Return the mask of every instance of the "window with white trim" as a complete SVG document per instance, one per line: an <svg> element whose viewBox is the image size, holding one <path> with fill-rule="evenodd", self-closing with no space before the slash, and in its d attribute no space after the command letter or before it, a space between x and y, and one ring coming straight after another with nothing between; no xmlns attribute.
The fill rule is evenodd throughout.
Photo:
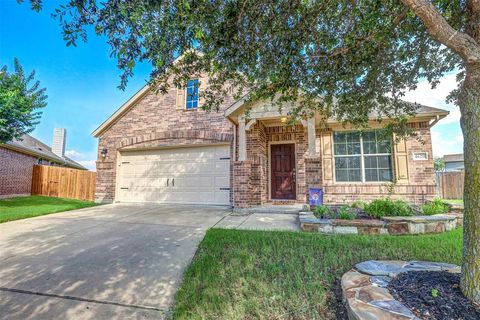
<svg viewBox="0 0 480 320"><path fill-rule="evenodd" d="M195 109L198 107L198 99L199 91L198 93L199 84L199 80L197 79L190 79L192 80L188 80L186 90L186 110Z"/></svg>
<svg viewBox="0 0 480 320"><path fill-rule="evenodd" d="M335 180L338 182L379 182L392 181L393 176L392 163L392 141L379 130L362 132L336 132L333 134L335 167Z"/></svg>

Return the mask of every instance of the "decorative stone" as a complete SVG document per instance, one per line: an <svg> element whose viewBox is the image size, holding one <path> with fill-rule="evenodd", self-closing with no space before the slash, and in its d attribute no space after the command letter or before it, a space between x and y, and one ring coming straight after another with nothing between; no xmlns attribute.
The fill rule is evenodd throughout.
<svg viewBox="0 0 480 320"><path fill-rule="evenodd" d="M425 233L440 233L445 231L445 226L443 223L439 223L437 222L435 223L426 223L425 226Z"/></svg>
<svg viewBox="0 0 480 320"><path fill-rule="evenodd" d="M388 277L394 276L399 273L404 271L402 270L404 262L399 262L389 261L387 262L372 260L356 264L355 267L359 272L370 275L375 276L390 276Z"/></svg>
<svg viewBox="0 0 480 320"><path fill-rule="evenodd" d="M376 286L374 286L370 284L359 289L357 289L357 294L356 299L366 303L375 301L392 300L393 298L391 294L389 293L388 289Z"/></svg>
<svg viewBox="0 0 480 320"><path fill-rule="evenodd" d="M416 316L406 307L398 301L393 299L391 300L384 301L382 300L378 300L370 302L369 304L373 306L377 307L382 310L389 311L387 312L398 314L398 315L407 317L409 319L416 319Z"/></svg>
<svg viewBox="0 0 480 320"><path fill-rule="evenodd" d="M300 226L303 231L312 232L318 232L318 224L312 223L301 223L301 226Z"/></svg>
<svg viewBox="0 0 480 320"><path fill-rule="evenodd" d="M455 229L457 225L457 217L453 215L445 215L445 214L429 216L397 217L384 217L383 220L373 219L356 219L352 220L340 219L319 219L314 216L313 213L304 211L299 213L299 218L301 229L305 231L325 233L326 234L352 234L375 235L389 234L394 235L414 234L437 233L448 231Z"/></svg>
<svg viewBox="0 0 480 320"><path fill-rule="evenodd" d="M357 227L349 226L336 226L333 228L334 232L334 233L347 234L358 234L358 230Z"/></svg>
<svg viewBox="0 0 480 320"><path fill-rule="evenodd" d="M318 230L319 232L329 234L334 233L334 230L332 225L328 224L319 224L318 226Z"/></svg>
<svg viewBox="0 0 480 320"><path fill-rule="evenodd" d="M399 222L397 223L392 223L388 224L387 228L389 233L395 235L404 234L408 234L409 232L409 224L404 222Z"/></svg>
<svg viewBox="0 0 480 320"><path fill-rule="evenodd" d="M425 233L425 224L421 223L409 223L409 233L412 234L421 234Z"/></svg>
<svg viewBox="0 0 480 320"><path fill-rule="evenodd" d="M460 267L452 264L436 262L416 261L381 261L372 260L359 263L351 270L343 275L341 283L349 319L364 320L384 319L387 320L419 320L410 310L397 300L395 300L388 290L388 285L392 278L402 272L411 271L427 271L425 270L438 271L445 270L451 272L460 272Z"/></svg>
<svg viewBox="0 0 480 320"><path fill-rule="evenodd" d="M299 214L300 216L305 215L312 215L313 217L313 213L310 211L300 211Z"/></svg>
<svg viewBox="0 0 480 320"><path fill-rule="evenodd" d="M344 291L354 288L362 287L370 284L370 277L353 269L348 272L344 274L341 281L342 287Z"/></svg>
<svg viewBox="0 0 480 320"><path fill-rule="evenodd" d="M373 286L374 285L380 287L387 287L391 280L391 278L387 276L371 276L369 279Z"/></svg>

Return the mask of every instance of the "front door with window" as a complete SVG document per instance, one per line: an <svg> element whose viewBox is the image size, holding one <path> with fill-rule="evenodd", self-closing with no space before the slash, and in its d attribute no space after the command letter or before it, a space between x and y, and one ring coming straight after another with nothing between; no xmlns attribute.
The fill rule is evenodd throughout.
<svg viewBox="0 0 480 320"><path fill-rule="evenodd" d="M277 145L271 145L271 199L281 199L292 200L296 199L296 187L295 150L295 144L279 144Z"/></svg>

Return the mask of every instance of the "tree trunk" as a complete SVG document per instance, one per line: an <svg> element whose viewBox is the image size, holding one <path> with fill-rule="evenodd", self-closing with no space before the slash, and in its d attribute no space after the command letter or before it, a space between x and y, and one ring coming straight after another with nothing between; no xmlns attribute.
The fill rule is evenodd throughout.
<svg viewBox="0 0 480 320"><path fill-rule="evenodd" d="M463 256L461 288L465 296L478 305L480 305L480 127L480 64L468 64L466 67L466 77L460 91L458 102L461 113L461 125L464 137L464 151L465 173L464 196L464 233Z"/></svg>

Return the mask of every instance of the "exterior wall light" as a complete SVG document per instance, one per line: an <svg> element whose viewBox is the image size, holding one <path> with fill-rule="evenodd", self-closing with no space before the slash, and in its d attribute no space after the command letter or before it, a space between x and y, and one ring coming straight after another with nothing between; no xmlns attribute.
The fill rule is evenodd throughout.
<svg viewBox="0 0 480 320"><path fill-rule="evenodd" d="M101 152L101 155L103 159L105 159L108 151L106 148L103 148Z"/></svg>

